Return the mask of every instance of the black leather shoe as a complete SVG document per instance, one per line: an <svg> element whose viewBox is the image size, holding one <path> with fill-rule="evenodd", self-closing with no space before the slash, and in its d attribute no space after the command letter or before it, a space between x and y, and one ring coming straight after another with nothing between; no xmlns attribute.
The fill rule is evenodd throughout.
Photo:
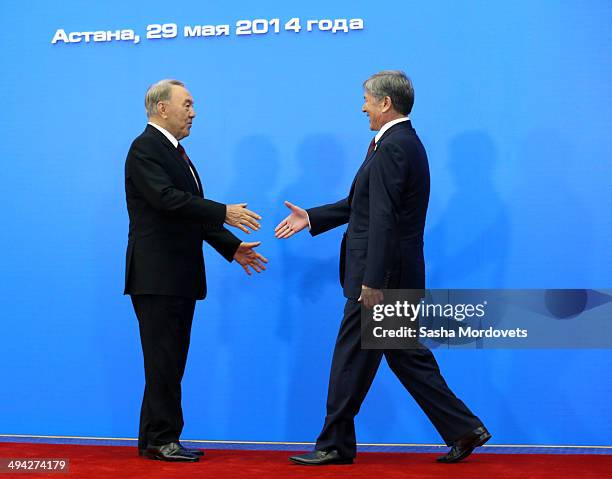
<svg viewBox="0 0 612 479"><path fill-rule="evenodd" d="M144 454L150 459L153 459L172 462L195 462L199 461L199 457L186 451L178 442L173 442L159 446L149 446Z"/></svg>
<svg viewBox="0 0 612 479"><path fill-rule="evenodd" d="M180 444L183 449L191 454L202 457L204 455L204 451L199 449L196 449L186 448ZM140 449L139 447L138 451L138 455L141 456L146 456L146 449Z"/></svg>
<svg viewBox="0 0 612 479"><path fill-rule="evenodd" d="M200 449L188 448L184 447L183 445L179 443L182 448L189 453L200 457L204 455L204 451Z"/></svg>
<svg viewBox="0 0 612 479"><path fill-rule="evenodd" d="M456 463L468 457L473 451L477 447L481 446L487 442L492 436L484 426L482 426L474 430L468 435L454 443L450 451L445 455L438 457L436 460L441 463Z"/></svg>
<svg viewBox="0 0 612 479"><path fill-rule="evenodd" d="M337 450L325 451L321 451L315 450L315 451L301 455L291 456L289 459L295 463L302 465L311 465L315 466L339 464L353 464L353 458L341 457Z"/></svg>

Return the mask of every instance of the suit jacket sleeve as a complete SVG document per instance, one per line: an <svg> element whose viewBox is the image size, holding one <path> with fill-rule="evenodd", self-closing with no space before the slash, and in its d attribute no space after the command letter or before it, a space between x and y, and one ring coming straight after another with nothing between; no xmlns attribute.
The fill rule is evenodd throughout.
<svg viewBox="0 0 612 479"><path fill-rule="evenodd" d="M343 224L348 223L350 214L350 208L347 197L335 203L312 208L307 210L311 227L310 232L312 237L330 230Z"/></svg>
<svg viewBox="0 0 612 479"><path fill-rule="evenodd" d="M131 179L138 190L152 207L167 214L176 215L203 223L205 228L215 229L223 225L226 215L226 205L211 200L205 199L186 191L176 188L159 160L149 152L156 150L154 146L141 141L133 144L127 159L126 175Z"/></svg>
<svg viewBox="0 0 612 479"><path fill-rule="evenodd" d="M380 148L371 167L369 181L369 231L366 267L364 274L363 284L372 288L380 289L384 288L385 273L392 269L393 249L397 246L393 243L398 224L401 196L402 191L407 178L407 166L406 155L398 146L391 143L383 143Z"/></svg>
<svg viewBox="0 0 612 479"><path fill-rule="evenodd" d="M224 227L213 230L204 230L204 240L209 244L222 256L228 261L231 262L241 242L241 240Z"/></svg>

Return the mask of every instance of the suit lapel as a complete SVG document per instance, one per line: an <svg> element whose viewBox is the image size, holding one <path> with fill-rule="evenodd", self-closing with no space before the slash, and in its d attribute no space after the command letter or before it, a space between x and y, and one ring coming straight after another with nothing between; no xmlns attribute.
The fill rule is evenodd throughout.
<svg viewBox="0 0 612 479"><path fill-rule="evenodd" d="M197 170L191 161L190 160L189 164L193 170L193 174L194 174L197 182L199 196L204 197L204 192L201 180ZM193 175L192 176L190 171L190 175L193 180Z"/></svg>
<svg viewBox="0 0 612 479"><path fill-rule="evenodd" d="M178 151L166 136L154 127L150 125L147 125L147 129L158 138L159 138L164 146L170 150L170 152L174 159L179 165L192 188L192 193L202 196L202 189L200 179L194 166L190 163L191 166L197 179L197 184L190 170L189 166Z"/></svg>
<svg viewBox="0 0 612 479"><path fill-rule="evenodd" d="M407 129L413 129L410 120L407 120L394 125L390 128L384 133L376 144L376 148L368 155L366 157L364 161L358 170L354 178L349 192L348 201L350 206L354 191L356 182L360 174L376 154L377 151L380 146L385 138L393 131L406 128Z"/></svg>
<svg viewBox="0 0 612 479"><path fill-rule="evenodd" d="M357 179L362 171L376 154L376 149L375 149L368 155L367 155L362 164L358 170L354 178L350 188L348 199L349 204L350 206L351 202L354 192L355 186Z"/></svg>

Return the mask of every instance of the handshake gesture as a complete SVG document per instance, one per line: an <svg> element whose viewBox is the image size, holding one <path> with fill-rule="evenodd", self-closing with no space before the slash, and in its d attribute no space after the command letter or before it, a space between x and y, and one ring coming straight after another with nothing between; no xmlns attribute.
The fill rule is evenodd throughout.
<svg viewBox="0 0 612 479"><path fill-rule="evenodd" d="M247 203L238 203L240 204L227 205L225 223L229 225L240 229L245 233L250 234L251 230L256 231L260 229L260 225L258 220L261 220L261 216L254 212L247 209ZM275 237L279 239L286 239L301 231L309 226L308 216L305 210L285 200L285 205L292 212L275 227ZM260 246L261 242L242 242L234 255L234 259L240 264L248 275L252 275L252 270L258 273L266 270L265 264L269 262L265 257L255 251L256 247Z"/></svg>

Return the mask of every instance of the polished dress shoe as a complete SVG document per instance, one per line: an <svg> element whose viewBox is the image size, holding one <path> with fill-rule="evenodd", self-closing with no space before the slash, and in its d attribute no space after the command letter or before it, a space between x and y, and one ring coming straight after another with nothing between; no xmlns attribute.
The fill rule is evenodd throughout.
<svg viewBox="0 0 612 479"><path fill-rule="evenodd" d="M352 464L354 459L340 456L337 450L325 451L321 451L315 450L315 451L301 455L291 456L289 459L295 463L302 465L311 465L315 466L339 464Z"/></svg>
<svg viewBox="0 0 612 479"><path fill-rule="evenodd" d="M472 431L470 434L455 442L447 454L439 457L436 460L441 463L456 463L468 457L473 451L477 447L481 446L487 442L492 436L484 426L481 426Z"/></svg>
<svg viewBox="0 0 612 479"><path fill-rule="evenodd" d="M159 446L149 446L146 450L145 454L149 459L153 459L172 462L195 462L199 461L199 457L194 454L190 453L177 442L172 442Z"/></svg>
<svg viewBox="0 0 612 479"><path fill-rule="evenodd" d="M193 455L200 456L200 457L204 455L204 451L199 449L185 448L181 443L181 447L186 451ZM143 449L139 448L138 451L138 455L141 456L146 456L146 454L147 448Z"/></svg>
<svg viewBox="0 0 612 479"><path fill-rule="evenodd" d="M200 457L204 455L204 451L200 449L188 448L184 447L183 445L179 443L182 448L186 451L192 454Z"/></svg>

